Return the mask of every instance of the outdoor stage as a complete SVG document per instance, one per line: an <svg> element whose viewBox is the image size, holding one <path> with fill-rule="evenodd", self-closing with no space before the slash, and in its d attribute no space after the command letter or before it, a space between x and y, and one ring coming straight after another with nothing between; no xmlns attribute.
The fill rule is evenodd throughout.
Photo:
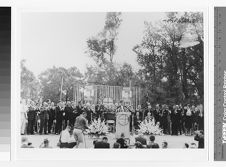
<svg viewBox="0 0 226 167"><path fill-rule="evenodd" d="M189 145L192 143L196 143L198 147L198 143L194 140L194 136L187 136L183 135L175 136L168 135L164 135L162 136L155 136L156 138L156 143L158 143L161 149L162 144L161 144L163 141L167 141L168 143L168 148L183 148L184 144L184 143L188 143ZM38 148L43 141L43 140L47 138L50 142L50 146L54 148L58 148L57 145L57 144L59 140L59 135L40 135L36 134L38 135L23 135L23 136L28 138L28 141L32 143L32 145L36 148ZM85 138L86 143L86 148L93 148L93 141L94 139L86 135ZM113 145L113 144L116 140L115 138L115 134L109 133L110 134L106 135L108 137L108 141L110 144L111 149ZM84 149L85 145L81 146L82 149L83 147ZM149 141L149 140L150 139L146 140Z"/></svg>

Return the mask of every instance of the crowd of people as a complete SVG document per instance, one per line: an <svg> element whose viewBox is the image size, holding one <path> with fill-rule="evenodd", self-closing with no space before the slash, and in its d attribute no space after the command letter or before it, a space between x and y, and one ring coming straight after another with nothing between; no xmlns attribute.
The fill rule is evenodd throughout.
<svg viewBox="0 0 226 167"><path fill-rule="evenodd" d="M161 146L156 142L155 141L155 135L151 135L148 140L144 135L140 134L131 135L129 139L125 137L124 133L122 133L120 138L116 139L114 143L112 145L108 142L108 138L105 136L100 140L94 140L93 143L93 148L96 149L108 149L112 148L117 149L158 149L160 148L165 149L170 148L167 141L162 141ZM86 142L81 138L80 140L77 135L72 129L72 132L70 126L67 126L62 132L59 139L59 143L56 145L60 148L66 148L70 149L74 148L78 148L79 142L81 143ZM190 148L192 149L196 148L200 148L200 149L204 148L204 133L201 129L201 131L197 131L193 140L198 142L198 146L195 142L191 142L190 145L188 143L184 143L181 147L186 149ZM22 137L22 143L21 148L34 148L34 147L31 142L28 141L27 137ZM40 144L39 148L52 148L48 139L44 139L44 141ZM77 139L74 139L75 135ZM73 138L73 139L72 140L69 138Z"/></svg>
<svg viewBox="0 0 226 167"><path fill-rule="evenodd" d="M89 125L95 118L101 118L102 120L115 119L115 113L119 111L124 110L131 112L130 130L138 130L141 122L145 120L147 121L151 120L158 124L163 131L163 134L174 135L193 135L194 132L198 130L204 130L204 113L202 105L192 105L188 104L183 106L181 105L175 105L169 106L164 104L160 105L158 104L154 107L147 101L147 106L142 108L139 104L135 110L130 106L125 106L122 102L110 105L96 104L84 103L80 101L77 106L76 103L71 101L55 103L49 100L43 103L35 102L30 100L26 105L24 101L22 104L21 113L21 135L26 134L30 135L38 133L39 134L60 134L62 130L66 128L67 125L74 126L77 117L85 111L87 115L86 118ZM111 118L109 118L109 113L111 113Z"/></svg>
<svg viewBox="0 0 226 167"><path fill-rule="evenodd" d="M138 106L137 110L133 111L132 107L125 106L121 100L120 104L113 110L102 105L90 106L89 104L83 105L80 101L78 105L72 102L59 102L56 107L53 102L50 101L41 103L43 104L39 108L37 103L30 101L29 105L26 109L26 105L22 105L22 121L21 132L25 133L26 127L27 129L27 134L32 134L36 133L43 134L51 133L60 134L59 141L57 145L61 148L78 148L80 144L85 142L84 139L85 139L84 135L88 127L92 120L97 118L106 119L105 114L109 112L131 112L131 137L128 142L123 132L120 138L116 139L116 140L112 147L113 148L159 148L159 145L155 141L155 136L151 135L148 142L143 133L139 133L139 123L142 121L150 121L154 122L160 126L165 134L177 135L182 133L187 134L195 134L194 140L198 141L198 148L204 148L204 135L203 126L204 128L203 112L202 108L188 105L183 108L181 105L177 105L170 107L166 105L158 105L153 109L149 103L147 103L147 110L142 110L141 106ZM101 141L95 140L93 142L94 148L111 148L106 135ZM28 142L27 138L22 138L22 148L33 148L32 144ZM50 148L48 139L46 139L41 143L40 148ZM162 144L162 148L168 148L168 144L165 140ZM191 143L190 148L196 147L196 143ZM186 142L183 147L188 148L189 146ZM135 137L132 130L134 126ZM27 127L26 125L26 119L27 121Z"/></svg>

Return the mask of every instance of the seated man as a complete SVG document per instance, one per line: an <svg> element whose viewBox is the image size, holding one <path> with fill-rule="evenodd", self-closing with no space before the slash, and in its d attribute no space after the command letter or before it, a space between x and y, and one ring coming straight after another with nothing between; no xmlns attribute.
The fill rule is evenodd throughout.
<svg viewBox="0 0 226 167"><path fill-rule="evenodd" d="M159 146L156 142L155 144L155 136L151 135L150 137L150 141L148 145L147 144L147 148L159 148Z"/></svg>
<svg viewBox="0 0 226 167"><path fill-rule="evenodd" d="M128 148L127 142L126 142L124 133L121 133L121 138L117 139L117 141L116 142L120 144L120 148Z"/></svg>
<svg viewBox="0 0 226 167"><path fill-rule="evenodd" d="M164 149L168 148L168 143L165 141L163 141L162 144L162 148Z"/></svg>
<svg viewBox="0 0 226 167"><path fill-rule="evenodd" d="M120 148L120 144L116 142L113 144L113 148L118 149Z"/></svg>
<svg viewBox="0 0 226 167"><path fill-rule="evenodd" d="M103 149L107 148L110 148L110 144L108 142L108 138L107 137L103 137L102 141L96 141L94 144L94 148L105 148Z"/></svg>
<svg viewBox="0 0 226 167"><path fill-rule="evenodd" d="M135 138L135 142L139 142L144 146L148 145L147 144L147 141L145 137L142 137L144 136L140 133L138 136L138 137Z"/></svg>
<svg viewBox="0 0 226 167"><path fill-rule="evenodd" d="M53 147L49 146L49 140L48 139L44 139L43 143L40 143L42 144L38 147L43 148L51 148Z"/></svg>
<svg viewBox="0 0 226 167"><path fill-rule="evenodd" d="M68 146L70 138L70 126L68 126L61 132L59 141L60 143L60 148L68 148Z"/></svg>
<svg viewBox="0 0 226 167"><path fill-rule="evenodd" d="M196 134L194 138L194 140L198 141L198 148L204 148L204 133L201 129L200 131L196 132Z"/></svg>

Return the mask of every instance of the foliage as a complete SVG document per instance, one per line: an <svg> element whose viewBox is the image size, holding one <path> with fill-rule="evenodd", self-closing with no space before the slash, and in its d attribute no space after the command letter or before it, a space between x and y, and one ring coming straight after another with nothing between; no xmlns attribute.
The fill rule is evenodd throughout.
<svg viewBox="0 0 226 167"><path fill-rule="evenodd" d="M40 85L39 81L38 81L33 73L29 70L27 68L25 65L25 60L22 60L21 63L21 98L24 99L28 99L35 100L39 98L40 89Z"/></svg>
<svg viewBox="0 0 226 167"><path fill-rule="evenodd" d="M108 12L106 16L106 18L105 25L103 29L97 36L89 38L87 41L88 50L87 53L92 57L93 57L96 62L101 66L106 63L108 62L112 63L113 61L113 57L115 53L116 50L115 41L117 38L118 33L118 29L120 25L122 20L120 18L121 13L117 12Z"/></svg>
<svg viewBox="0 0 226 167"><path fill-rule="evenodd" d="M167 18L153 27L152 23L145 22L145 29L142 42L134 47L133 51L137 54L137 63L143 67L140 71L143 75L147 87L145 87L147 93L145 95L148 100L155 103L163 102L164 103L178 103L191 100L203 100L203 22L201 13L188 13L186 12L182 14L173 12L171 13L167 13Z"/></svg>
<svg viewBox="0 0 226 167"><path fill-rule="evenodd" d="M104 85L124 86L127 87L131 85L129 84L134 84L130 86L136 86L140 85L140 80L138 76L134 71L131 65L127 63L121 64L123 65L116 64L112 64L108 63L101 67L97 66L91 66L87 67L87 70L85 74L86 81L89 83Z"/></svg>
<svg viewBox="0 0 226 167"><path fill-rule="evenodd" d="M39 75L39 78L42 85L42 92L41 92L44 101L48 99L52 99L50 100L57 103L60 99L61 93L62 92L62 98L61 100L73 100L73 89L74 85L83 83L83 79L82 81L83 76L80 72L76 67L73 67L66 69L62 67L56 68L58 67L55 67L48 69ZM61 85L62 87L62 91L61 90Z"/></svg>

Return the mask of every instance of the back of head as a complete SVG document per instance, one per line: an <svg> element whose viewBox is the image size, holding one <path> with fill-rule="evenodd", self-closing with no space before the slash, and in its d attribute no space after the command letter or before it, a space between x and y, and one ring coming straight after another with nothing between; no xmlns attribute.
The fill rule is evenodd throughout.
<svg viewBox="0 0 226 167"><path fill-rule="evenodd" d="M138 148L143 148L143 146L138 140L135 144L135 147Z"/></svg>
<svg viewBox="0 0 226 167"><path fill-rule="evenodd" d="M120 144L116 142L113 144L113 148L120 148Z"/></svg>
<svg viewBox="0 0 226 167"><path fill-rule="evenodd" d="M162 146L162 148L168 148L168 143L165 141L163 141Z"/></svg>
<svg viewBox="0 0 226 167"><path fill-rule="evenodd" d="M150 141L153 142L155 141L155 136L151 135L150 137Z"/></svg>
<svg viewBox="0 0 226 167"><path fill-rule="evenodd" d="M103 142L107 142L108 140L108 138L107 137L103 137L102 140Z"/></svg>
<svg viewBox="0 0 226 167"><path fill-rule="evenodd" d="M44 142L42 142L46 145L50 144L49 143L49 140L48 139L44 139Z"/></svg>
<svg viewBox="0 0 226 167"><path fill-rule="evenodd" d="M184 148L189 148L189 144L187 143L185 143L184 146Z"/></svg>

